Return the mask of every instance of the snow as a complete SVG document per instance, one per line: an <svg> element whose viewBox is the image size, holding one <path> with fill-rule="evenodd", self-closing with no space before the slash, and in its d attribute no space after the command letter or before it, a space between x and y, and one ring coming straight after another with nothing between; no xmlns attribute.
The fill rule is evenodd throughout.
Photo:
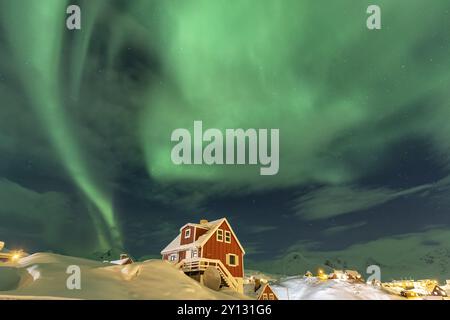
<svg viewBox="0 0 450 320"><path fill-rule="evenodd" d="M39 253L20 259L17 264L0 264L0 300L5 299L174 299L185 300L208 299L250 299L250 297L228 290L213 291L203 286L180 271L168 262L159 260L150 260L124 265L106 265L102 262L47 253ZM270 284L279 299L302 300L380 300L403 299L399 296L390 294L376 286L368 284L336 279L322 281L315 278L305 278L301 276L279 278ZM69 290L66 285L68 267L74 265L79 266L81 271L81 290Z"/></svg>
<svg viewBox="0 0 450 320"><path fill-rule="evenodd" d="M102 262L47 253L39 253L20 259L18 264L0 264L0 299L106 299L110 300L119 299L162 299L193 300L204 299L209 300L250 299L245 296L235 292L227 290L214 291L203 286L198 282L190 278L169 263L161 260L150 260L124 265L106 265ZM81 290L71 290L67 288L68 267L74 265L79 266L81 271Z"/></svg>
<svg viewBox="0 0 450 320"><path fill-rule="evenodd" d="M387 293L378 287L373 286L365 283L358 283L345 280L331 279L333 280L322 281L315 278L289 277L281 280L279 283L271 285L272 288L280 300L386 300L399 299L401 298Z"/></svg>
<svg viewBox="0 0 450 320"><path fill-rule="evenodd" d="M29 274L30 274L34 281L38 280L41 276L37 265L34 265L26 269Z"/></svg>

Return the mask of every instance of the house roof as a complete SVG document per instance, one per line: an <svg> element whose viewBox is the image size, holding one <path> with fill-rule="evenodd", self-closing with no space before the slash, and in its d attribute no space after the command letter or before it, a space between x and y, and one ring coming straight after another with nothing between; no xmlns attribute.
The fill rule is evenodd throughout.
<svg viewBox="0 0 450 320"><path fill-rule="evenodd" d="M361 275L358 271L352 270L345 270L345 273L352 276L357 277L361 277Z"/></svg>
<svg viewBox="0 0 450 320"><path fill-rule="evenodd" d="M189 223L180 228L181 231L185 226L190 225L209 230L205 234L201 235L197 240L193 242L188 244L180 245L181 241L181 233L178 234L176 238L165 247L161 252L161 254L164 254L172 252L202 247L210 238L220 226L224 222L226 222L242 251L245 255L245 251L240 243L237 237L226 218L222 218L217 220L212 221L202 224Z"/></svg>
<svg viewBox="0 0 450 320"><path fill-rule="evenodd" d="M127 257L127 258L116 260L110 261L111 264L120 265L124 265L130 263L132 263L133 262L131 258Z"/></svg>
<svg viewBox="0 0 450 320"><path fill-rule="evenodd" d="M208 229L209 229L206 225L210 224L210 222L209 222L205 224L191 223L187 223L184 225L179 229L181 233L181 230L187 226L192 226L197 228ZM218 221L217 219L216 221Z"/></svg>
<svg viewBox="0 0 450 320"><path fill-rule="evenodd" d="M183 245L180 245L181 240L181 236L179 233L178 236L164 248L161 252L161 254L163 254L177 251L189 249L193 248L198 247L196 244L197 241L195 241L195 242Z"/></svg>

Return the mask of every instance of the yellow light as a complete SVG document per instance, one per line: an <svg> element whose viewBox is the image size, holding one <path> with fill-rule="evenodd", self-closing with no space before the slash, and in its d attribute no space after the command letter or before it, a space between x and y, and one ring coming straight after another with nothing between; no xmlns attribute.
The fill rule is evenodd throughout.
<svg viewBox="0 0 450 320"><path fill-rule="evenodd" d="M19 260L20 259L22 255L20 251L18 252L13 252L11 257L11 261L15 262Z"/></svg>

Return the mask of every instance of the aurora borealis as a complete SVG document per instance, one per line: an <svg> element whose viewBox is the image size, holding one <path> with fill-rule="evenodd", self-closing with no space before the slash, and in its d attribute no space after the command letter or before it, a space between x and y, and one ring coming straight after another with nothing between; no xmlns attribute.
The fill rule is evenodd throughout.
<svg viewBox="0 0 450 320"><path fill-rule="evenodd" d="M450 252L450 123L450 4L447 0L423 1L310 1L158 1L140 0L128 1L0 0L0 204L0 239L29 251L42 250L85 256L112 248L128 251L136 257L156 255L185 222L227 216L248 252L248 261L269 268L280 268L276 263L301 252L304 258L324 260L337 256L378 261L393 273L405 263L420 264L424 255L443 256ZM170 160L172 130L189 127L198 119L210 128L276 128L280 130L280 168L277 175L261 176L252 166L175 166ZM65 29L66 9L69 4L79 4L82 14L82 30L72 31ZM382 8L382 30L366 29L366 8L373 3ZM444 276L450 277L450 268L432 264ZM395 250L405 252L401 260Z"/></svg>

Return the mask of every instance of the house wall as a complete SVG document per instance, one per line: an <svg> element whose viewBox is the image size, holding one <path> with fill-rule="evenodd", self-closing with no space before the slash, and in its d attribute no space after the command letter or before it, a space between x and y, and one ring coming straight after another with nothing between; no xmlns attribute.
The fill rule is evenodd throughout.
<svg viewBox="0 0 450 320"><path fill-rule="evenodd" d="M223 264L227 267L231 274L235 277L243 277L243 256L242 251L237 242L232 232L231 235L231 243L220 242L216 240L217 234L217 230L203 246L202 257L210 259L217 259L221 260ZM227 265L226 260L226 254L230 253L238 255L239 265L234 267ZM219 228L225 231L231 231L228 226L224 221Z"/></svg>
<svg viewBox="0 0 450 320"><path fill-rule="evenodd" d="M186 251L184 250L182 251L175 251L167 254L163 254L162 257L163 260L169 260L169 256L173 254L177 254L178 255L178 259L174 261L177 262L179 262L184 259L185 259L186 255Z"/></svg>
<svg viewBox="0 0 450 320"><path fill-rule="evenodd" d="M161 259L169 261L169 256L173 254L178 254L178 260L175 260L175 262L178 262L185 258L185 251L179 251L177 252L175 251L167 254L163 254Z"/></svg>
<svg viewBox="0 0 450 320"><path fill-rule="evenodd" d="M186 251L179 251L179 257L178 261L180 261L184 259L185 259L186 255Z"/></svg>
<svg viewBox="0 0 450 320"><path fill-rule="evenodd" d="M182 229L181 230L180 244L182 245L191 243L194 241L195 233L195 228L192 226L187 226ZM190 234L189 238L185 238L185 232L188 228L190 230Z"/></svg>

